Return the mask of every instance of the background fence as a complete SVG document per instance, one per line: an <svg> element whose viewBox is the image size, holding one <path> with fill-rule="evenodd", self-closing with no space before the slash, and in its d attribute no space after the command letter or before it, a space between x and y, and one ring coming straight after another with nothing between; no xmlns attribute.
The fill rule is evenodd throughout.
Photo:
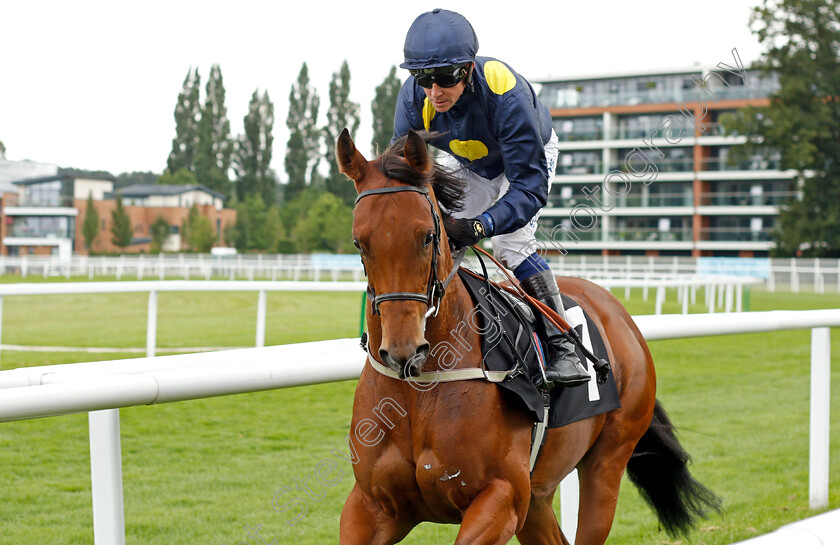
<svg viewBox="0 0 840 545"><path fill-rule="evenodd" d="M29 276L85 276L92 279L101 276L140 280L157 278L253 280L362 280L363 272L358 256L351 254L342 255L314 254L310 255L256 254L229 256L214 256L207 254L174 254L142 255L101 256L103 257L74 256L69 259L61 259L56 256L0 256L0 274L19 274L25 278ZM822 293L829 291L840 293L840 259L690 258L686 257L616 256L571 255L547 257L556 273L596 279L644 278L680 275L727 275L759 277L765 281L768 290L807 291ZM468 257L467 264L473 263Z"/></svg>

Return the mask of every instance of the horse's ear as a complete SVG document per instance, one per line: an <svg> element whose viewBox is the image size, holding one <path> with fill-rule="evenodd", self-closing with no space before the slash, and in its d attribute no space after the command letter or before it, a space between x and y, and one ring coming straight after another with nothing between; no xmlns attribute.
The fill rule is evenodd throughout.
<svg viewBox="0 0 840 545"><path fill-rule="evenodd" d="M340 171L353 181L358 182L361 178L367 164L367 161L356 148L347 128L341 132L336 144L336 160Z"/></svg>
<svg viewBox="0 0 840 545"><path fill-rule="evenodd" d="M427 150L426 143L422 137L416 131L409 130L406 141L404 145L404 156L410 167L417 172L426 174L432 166L432 162Z"/></svg>

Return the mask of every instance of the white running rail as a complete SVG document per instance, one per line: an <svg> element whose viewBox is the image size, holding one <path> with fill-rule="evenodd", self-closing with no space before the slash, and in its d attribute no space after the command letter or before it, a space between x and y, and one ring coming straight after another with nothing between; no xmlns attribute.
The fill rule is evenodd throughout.
<svg viewBox="0 0 840 545"><path fill-rule="evenodd" d="M356 338L330 341L205 353L26 368L0 372L0 422L89 411L95 543L125 544L118 407L169 402L358 378L365 359ZM811 329L811 416L810 439L810 506L815 509L828 506L830 343L829 328L840 326L840 309L803 311L777 311L740 314L639 316L634 318L646 339L650 340L802 329ZM576 498L570 497L577 483L567 480L563 485L562 526L569 540L574 541L576 514Z"/></svg>

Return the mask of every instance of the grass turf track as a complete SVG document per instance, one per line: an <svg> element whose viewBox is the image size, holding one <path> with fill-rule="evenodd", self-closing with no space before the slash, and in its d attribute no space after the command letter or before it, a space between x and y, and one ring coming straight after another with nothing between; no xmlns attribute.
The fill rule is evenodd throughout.
<svg viewBox="0 0 840 545"><path fill-rule="evenodd" d="M317 544L337 542L337 519L352 482L350 464L332 456L330 450L345 451L354 382L346 382L121 410L127 543L132 544L259 544L242 526L257 527L264 542ZM808 516L808 457L809 331L651 342L658 375L658 394L681 432L681 440L694 458L694 475L724 497L726 512L701 523L689 542L700 544L729 544ZM0 543L92 543L87 419L83 414L0 424ZM145 345L146 296L140 293L98 296L5 297L2 341L14 344L135 347ZM159 297L158 346L247 346L253 344L257 293L162 293ZM353 336L358 330L358 294L277 293L268 295L267 344ZM624 482L610 544L671 544L631 484ZM326 489L310 478L313 495L325 494L320 501L308 500L306 515L294 527L286 524L298 511L276 512L271 499L278 490L306 480L323 459L333 459L344 476L336 486ZM776 294L752 291L751 309L840 308L840 295ZM131 356L73 353L5 352L1 355L3 368ZM403 543L424 544L453 542L458 527L422 524ZM840 505L840 419L832 423L830 508ZM654 297L643 303L639 289L626 305L633 314L652 313ZM834 416L840 411L839 369L834 365L832 407ZM664 312L680 311L672 299ZM834 362L840 347L833 333ZM700 303L691 312L706 311Z"/></svg>

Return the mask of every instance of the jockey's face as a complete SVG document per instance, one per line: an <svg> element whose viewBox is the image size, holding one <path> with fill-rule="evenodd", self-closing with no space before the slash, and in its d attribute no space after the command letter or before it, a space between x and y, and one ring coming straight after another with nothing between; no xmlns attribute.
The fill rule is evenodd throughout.
<svg viewBox="0 0 840 545"><path fill-rule="evenodd" d="M432 88L422 88L436 112L441 113L446 112L454 106L464 92L466 85L466 78L452 87L445 88L440 86L436 83L432 84Z"/></svg>

